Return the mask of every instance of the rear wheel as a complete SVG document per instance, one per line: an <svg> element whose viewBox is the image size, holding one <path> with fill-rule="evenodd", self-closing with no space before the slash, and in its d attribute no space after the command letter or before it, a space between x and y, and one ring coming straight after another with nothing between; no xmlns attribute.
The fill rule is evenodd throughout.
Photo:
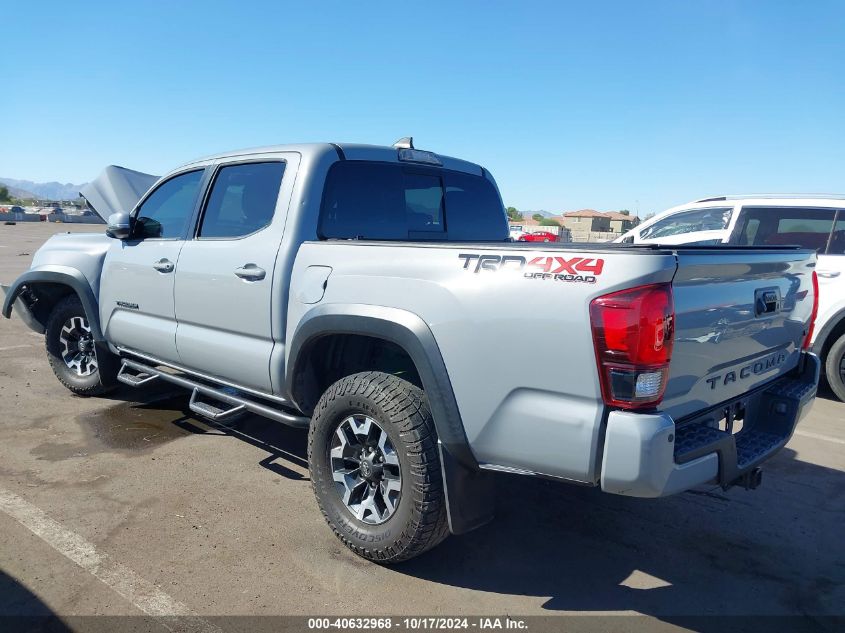
<svg viewBox="0 0 845 633"><path fill-rule="evenodd" d="M834 393L840 401L845 401L845 335L843 335L833 343L827 354L825 361L825 376L828 383Z"/></svg>
<svg viewBox="0 0 845 633"><path fill-rule="evenodd" d="M101 384L101 365L98 361L90 325L83 307L77 295L69 295L57 303L50 314L45 329L45 343L48 360L55 375L64 386L77 395L88 396L100 395L112 389Z"/></svg>
<svg viewBox="0 0 845 633"><path fill-rule="evenodd" d="M308 457L312 484L318 504L328 523L339 539L360 557L383 563L393 563L413 558L440 543L449 534L435 429L424 392L412 384L395 376L379 372L364 372L344 378L330 386L317 405L309 431Z"/></svg>

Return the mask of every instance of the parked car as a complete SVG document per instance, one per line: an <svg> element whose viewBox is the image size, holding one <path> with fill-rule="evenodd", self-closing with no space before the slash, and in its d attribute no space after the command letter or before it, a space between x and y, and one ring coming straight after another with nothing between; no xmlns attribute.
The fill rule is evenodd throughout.
<svg viewBox="0 0 845 633"><path fill-rule="evenodd" d="M839 399L845 401L845 195L817 194L756 194L747 196L723 196L699 200L672 208L645 222L615 241L630 243L693 244L722 244L766 246L797 245L814 250L818 255L819 310L813 337L812 349L822 360L823 373L831 389Z"/></svg>
<svg viewBox="0 0 845 633"><path fill-rule="evenodd" d="M189 390L191 411L216 422L247 411L307 430L310 477L319 508L336 536L361 557L384 563L409 559L435 546L450 533L465 533L492 519L499 472L546 477L601 487L609 493L638 497L668 496L701 484L755 488L760 482L760 465L783 447L816 395L819 359L806 351L816 308L815 251L779 246L734 249L514 243L509 240L505 211L492 175L479 165L418 150L407 140L393 147L330 144L292 145L227 153L189 163L164 176L138 200L115 169L82 193L109 217L107 234L65 234L52 237L35 254L31 268L5 290L4 316L15 310L33 330L45 334L47 358L59 382L79 396L101 395L120 382L134 387L161 380ZM514 325L557 334L536 345L500 348Z"/></svg>
<svg viewBox="0 0 845 633"><path fill-rule="evenodd" d="M519 241L532 242L540 242L549 243L558 241L558 237L556 234L546 231L537 231L525 233L519 237Z"/></svg>

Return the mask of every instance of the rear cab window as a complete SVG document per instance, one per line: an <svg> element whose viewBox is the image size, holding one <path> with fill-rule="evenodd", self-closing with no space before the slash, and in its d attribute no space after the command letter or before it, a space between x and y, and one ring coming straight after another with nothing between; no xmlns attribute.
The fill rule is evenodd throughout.
<svg viewBox="0 0 845 633"><path fill-rule="evenodd" d="M827 208L785 207L756 207L743 207L730 241L730 243L740 245L773 246L795 245L815 250L819 254L843 254L845 243L843 238L845 214L841 214L837 209Z"/></svg>
<svg viewBox="0 0 845 633"><path fill-rule="evenodd" d="M360 161L340 161L330 168L325 185L318 231L319 239L348 239L422 241L507 241L509 233L504 207L494 185L484 177L446 169L414 165Z"/></svg>

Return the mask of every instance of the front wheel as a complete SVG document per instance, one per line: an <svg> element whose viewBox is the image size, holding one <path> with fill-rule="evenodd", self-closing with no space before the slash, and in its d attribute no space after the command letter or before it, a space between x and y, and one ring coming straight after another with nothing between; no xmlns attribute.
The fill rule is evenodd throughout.
<svg viewBox="0 0 845 633"><path fill-rule="evenodd" d="M86 396L94 396L103 394L111 390L110 386L105 386L101 380L101 365L98 361L94 341L84 308L76 295L69 295L57 303L50 314L45 329L45 342L48 361L58 380L68 389L77 395Z"/></svg>
<svg viewBox="0 0 845 633"><path fill-rule="evenodd" d="M434 547L449 535L435 428L424 392L412 384L395 376L379 372L365 372L343 378L329 387L318 403L309 429L308 458L312 484L318 504L326 520L338 538L359 556L381 563L392 563L410 559Z"/></svg>
<svg viewBox="0 0 845 633"><path fill-rule="evenodd" d="M845 401L845 335L842 336L836 340L828 351L825 361L825 376L828 383L834 393L839 400Z"/></svg>

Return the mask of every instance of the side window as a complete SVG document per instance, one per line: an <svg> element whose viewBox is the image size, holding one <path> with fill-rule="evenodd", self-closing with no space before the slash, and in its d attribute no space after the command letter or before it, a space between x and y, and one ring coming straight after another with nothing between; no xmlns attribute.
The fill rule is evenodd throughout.
<svg viewBox="0 0 845 633"><path fill-rule="evenodd" d="M795 245L813 249L820 253L825 251L833 229L835 210L792 207L769 208L765 207L743 207L741 218L734 235L733 243L764 246L776 246Z"/></svg>
<svg viewBox="0 0 845 633"><path fill-rule="evenodd" d="M500 241L508 238L509 232L505 211L499 195L492 183L482 176L475 176L458 172L445 172L444 179L446 187L446 210L449 240L462 241Z"/></svg>
<svg viewBox="0 0 845 633"><path fill-rule="evenodd" d="M172 239L182 237L192 214L204 170L200 169L175 176L162 184L142 203L137 212L133 238L139 239L158 238Z"/></svg>
<svg viewBox="0 0 845 633"><path fill-rule="evenodd" d="M198 233L198 237L211 238L238 238L258 231L269 225L272 220L285 167L284 162L269 162L265 163L247 163L221 167L216 175L207 201Z"/></svg>
<svg viewBox="0 0 845 633"><path fill-rule="evenodd" d="M713 230L724 230L729 224L732 208L711 208L697 209L675 213L654 223L650 226L641 230L640 239L652 239L694 232Z"/></svg>
<svg viewBox="0 0 845 633"><path fill-rule="evenodd" d="M760 222L759 218L750 218L746 224L743 233L743 244L750 245L755 243L756 236L760 226Z"/></svg>
<svg viewBox="0 0 845 633"><path fill-rule="evenodd" d="M845 255L845 210L838 210L837 217L826 254L837 255Z"/></svg>

